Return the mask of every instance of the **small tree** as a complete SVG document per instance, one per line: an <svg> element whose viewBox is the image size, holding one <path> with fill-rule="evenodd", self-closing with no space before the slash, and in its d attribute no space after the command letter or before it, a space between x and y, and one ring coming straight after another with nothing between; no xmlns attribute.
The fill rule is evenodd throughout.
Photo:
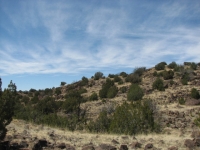
<svg viewBox="0 0 200 150"><path fill-rule="evenodd" d="M89 98L89 100L94 101L94 100L98 100L98 96L96 92L94 92L94 94L93 92Z"/></svg>
<svg viewBox="0 0 200 150"><path fill-rule="evenodd" d="M5 89L3 93L1 90L1 85L0 88L0 140L2 140L5 136L7 131L6 126L12 121L12 117L14 114L14 105L15 107L14 97L16 93L16 85L11 82L12 84L9 85L10 89ZM0 77L0 85L2 84L1 79Z"/></svg>
<svg viewBox="0 0 200 150"><path fill-rule="evenodd" d="M171 69L174 69L176 66L177 68L177 66L176 62L173 62L171 63L167 66Z"/></svg>
<svg viewBox="0 0 200 150"><path fill-rule="evenodd" d="M134 101L141 100L144 95L144 93L142 89L143 88L139 88L141 87L137 84L133 84L133 86L132 84L127 94L127 99L130 101Z"/></svg>
<svg viewBox="0 0 200 150"><path fill-rule="evenodd" d="M165 69L165 65L167 65L167 63L165 62L162 62L158 63L155 67L156 70L164 70Z"/></svg>
<svg viewBox="0 0 200 150"><path fill-rule="evenodd" d="M61 82L60 86L62 86L66 85L66 82Z"/></svg>
<svg viewBox="0 0 200 150"><path fill-rule="evenodd" d="M199 99L200 97L200 95L197 89L196 88L192 88L191 93L191 97L197 99Z"/></svg>
<svg viewBox="0 0 200 150"><path fill-rule="evenodd" d="M155 89L156 89L160 91L164 91L165 89L164 88L164 84L162 79L158 78L153 82L153 86L152 84L154 90Z"/></svg>
<svg viewBox="0 0 200 150"><path fill-rule="evenodd" d="M98 80L103 77L103 73L101 72L96 72L94 76L94 79L97 80Z"/></svg>

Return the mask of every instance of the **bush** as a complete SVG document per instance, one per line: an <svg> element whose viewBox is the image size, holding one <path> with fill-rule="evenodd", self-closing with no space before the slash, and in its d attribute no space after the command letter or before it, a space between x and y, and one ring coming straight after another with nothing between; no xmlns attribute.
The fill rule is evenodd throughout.
<svg viewBox="0 0 200 150"><path fill-rule="evenodd" d="M193 62L192 62L190 66L191 69L196 70L197 68L197 64Z"/></svg>
<svg viewBox="0 0 200 150"><path fill-rule="evenodd" d="M89 79L83 76L82 78L81 85L82 86L88 85L89 80L87 80Z"/></svg>
<svg viewBox="0 0 200 150"><path fill-rule="evenodd" d="M135 68L133 72L133 74L137 74L139 76L143 76L141 75L145 72L146 68L147 67L138 67L140 68Z"/></svg>
<svg viewBox="0 0 200 150"><path fill-rule="evenodd" d="M182 65L177 65L176 67L175 65L174 71L177 72L183 72L184 70L184 66Z"/></svg>
<svg viewBox="0 0 200 150"><path fill-rule="evenodd" d="M127 94L127 99L130 101L134 101L141 100L144 95L144 93L142 89L141 89L139 85L135 84L131 85L129 90Z"/></svg>
<svg viewBox="0 0 200 150"><path fill-rule="evenodd" d="M165 65L167 65L167 63L165 62L162 62L158 63L155 67L156 70L164 70L165 69Z"/></svg>
<svg viewBox="0 0 200 150"><path fill-rule="evenodd" d="M94 94L93 92L89 98L90 101L93 101L98 100L98 96L96 92L94 92Z"/></svg>
<svg viewBox="0 0 200 150"><path fill-rule="evenodd" d="M165 89L164 88L164 84L162 79L158 78L153 82L152 88L153 86L153 89L156 89L160 91L164 91Z"/></svg>
<svg viewBox="0 0 200 150"><path fill-rule="evenodd" d="M121 81L118 82L118 85L122 85L124 83L122 79Z"/></svg>
<svg viewBox="0 0 200 150"><path fill-rule="evenodd" d="M113 98L117 95L118 91L118 89L115 85L111 87L110 87L107 92L107 98Z"/></svg>
<svg viewBox="0 0 200 150"><path fill-rule="evenodd" d="M182 75L181 79L181 83L184 85L187 85L189 80L190 80L189 74L186 72L185 71Z"/></svg>
<svg viewBox="0 0 200 150"><path fill-rule="evenodd" d="M66 82L61 82L60 86L62 86L66 85Z"/></svg>
<svg viewBox="0 0 200 150"><path fill-rule="evenodd" d="M173 62L171 63L167 66L171 69L174 69L176 66L177 68L177 66L176 62Z"/></svg>
<svg viewBox="0 0 200 150"><path fill-rule="evenodd" d="M132 84L136 84L141 82L142 81L141 77L137 74L131 74L127 76L125 80L127 82L131 82Z"/></svg>
<svg viewBox="0 0 200 150"><path fill-rule="evenodd" d="M154 105L151 100L145 100L143 101L139 101L130 104L124 103L120 106L117 107L111 119L110 128L110 132L120 134L125 134L134 135L138 133L147 133L155 131L159 131L159 125L155 122L154 117L154 113L155 111L153 105L154 107Z"/></svg>
<svg viewBox="0 0 200 150"><path fill-rule="evenodd" d="M89 131L92 132L98 132L96 133L101 132L105 133L103 132L107 132L109 131L110 123L110 119L107 114L107 110L106 112L105 110L101 112L98 117L95 121L94 123L94 121L90 121L90 122L87 127L88 127Z"/></svg>
<svg viewBox="0 0 200 150"><path fill-rule="evenodd" d="M184 105L185 103L185 99L183 98L179 98L178 100L180 105Z"/></svg>
<svg viewBox="0 0 200 150"><path fill-rule="evenodd" d="M126 93L127 89L127 88L128 87L124 86L119 89L122 93Z"/></svg>
<svg viewBox="0 0 200 150"><path fill-rule="evenodd" d="M191 93L191 97L197 99L199 99L200 97L200 95L197 89L196 88L192 88Z"/></svg>
<svg viewBox="0 0 200 150"><path fill-rule="evenodd" d="M122 72L121 71L120 76L125 77L127 77L128 74L126 72Z"/></svg>
<svg viewBox="0 0 200 150"><path fill-rule="evenodd" d="M115 75L114 80L114 82L119 82L123 80L117 75Z"/></svg>
<svg viewBox="0 0 200 150"><path fill-rule="evenodd" d="M105 82L102 86L102 88L99 92L99 97L102 98L107 98L108 95L107 94L110 88L114 86L114 81L110 80L111 79L106 79L106 84ZM112 91L112 90L111 89L111 91ZM110 93L111 93L111 92L110 91Z"/></svg>
<svg viewBox="0 0 200 150"><path fill-rule="evenodd" d="M157 71L154 71L153 75L154 77L158 76L158 75Z"/></svg>
<svg viewBox="0 0 200 150"><path fill-rule="evenodd" d="M113 78L116 76L113 74L109 74L108 77Z"/></svg>
<svg viewBox="0 0 200 150"><path fill-rule="evenodd" d="M172 70L166 71L166 70L162 72L162 77L163 75L164 80L173 79L174 73Z"/></svg>
<svg viewBox="0 0 200 150"><path fill-rule="evenodd" d="M61 93L61 89L60 88L56 88L55 93L56 95L60 95Z"/></svg>
<svg viewBox="0 0 200 150"><path fill-rule="evenodd" d="M94 80L98 80L103 77L103 73L101 72L96 72L94 76Z"/></svg>

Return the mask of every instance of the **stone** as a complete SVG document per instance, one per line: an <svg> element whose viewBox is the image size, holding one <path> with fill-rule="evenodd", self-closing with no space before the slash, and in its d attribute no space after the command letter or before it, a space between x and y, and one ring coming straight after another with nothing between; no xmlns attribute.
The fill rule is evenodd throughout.
<svg viewBox="0 0 200 150"><path fill-rule="evenodd" d="M121 145L119 150L128 150L128 149L127 145Z"/></svg>
<svg viewBox="0 0 200 150"><path fill-rule="evenodd" d="M153 144L149 143L145 146L145 150L153 148Z"/></svg>
<svg viewBox="0 0 200 150"><path fill-rule="evenodd" d="M168 150L178 150L178 148L174 146L170 147L169 146Z"/></svg>
<svg viewBox="0 0 200 150"><path fill-rule="evenodd" d="M140 148L142 144L138 142L132 142L130 145L131 149L138 148Z"/></svg>
<svg viewBox="0 0 200 150"><path fill-rule="evenodd" d="M186 139L184 143L184 144L187 148L191 148L190 149L195 147L195 142L193 140L187 139Z"/></svg>

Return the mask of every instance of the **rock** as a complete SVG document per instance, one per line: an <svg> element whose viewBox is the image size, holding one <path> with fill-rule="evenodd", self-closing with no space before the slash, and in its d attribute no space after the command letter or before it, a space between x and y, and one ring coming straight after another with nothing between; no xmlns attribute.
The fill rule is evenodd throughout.
<svg viewBox="0 0 200 150"><path fill-rule="evenodd" d="M42 147L47 147L47 141L44 139L40 139L42 140L38 140L34 145L32 150L42 150Z"/></svg>
<svg viewBox="0 0 200 150"><path fill-rule="evenodd" d="M153 148L153 144L149 143L145 146L145 150Z"/></svg>
<svg viewBox="0 0 200 150"><path fill-rule="evenodd" d="M134 142L130 144L131 149L140 148L141 147L141 143L137 142Z"/></svg>
<svg viewBox="0 0 200 150"><path fill-rule="evenodd" d="M20 147L22 148L26 148L30 145L25 141L21 141L20 143Z"/></svg>
<svg viewBox="0 0 200 150"><path fill-rule="evenodd" d="M127 145L121 145L119 150L128 150L128 149Z"/></svg>
<svg viewBox="0 0 200 150"><path fill-rule="evenodd" d="M9 149L16 150L18 150L20 147L18 143L14 142L12 143L10 143L10 145Z"/></svg>
<svg viewBox="0 0 200 150"><path fill-rule="evenodd" d="M184 144L186 147L191 149L195 147L195 142L189 139L186 139L184 143Z"/></svg>
<svg viewBox="0 0 200 150"><path fill-rule="evenodd" d="M200 137L198 137L194 139L195 145L199 147L200 145Z"/></svg>
<svg viewBox="0 0 200 150"><path fill-rule="evenodd" d="M119 142L113 139L111 142L114 144L119 144Z"/></svg>
<svg viewBox="0 0 200 150"><path fill-rule="evenodd" d="M72 146L68 144L64 144L66 145L66 150L74 150L76 149Z"/></svg>
<svg viewBox="0 0 200 150"><path fill-rule="evenodd" d="M9 149L10 142L8 141L0 141L0 149L2 150L6 149L5 150Z"/></svg>
<svg viewBox="0 0 200 150"><path fill-rule="evenodd" d="M92 145L85 145L87 146L83 146L82 149L83 150L95 150L94 146Z"/></svg>
<svg viewBox="0 0 200 150"><path fill-rule="evenodd" d="M185 105L192 106L196 105L200 105L200 100L192 99L188 99L187 101L186 99Z"/></svg>
<svg viewBox="0 0 200 150"><path fill-rule="evenodd" d="M169 146L168 150L178 150L178 148L174 146L170 147Z"/></svg>
<svg viewBox="0 0 200 150"><path fill-rule="evenodd" d="M61 143L56 146L57 147L61 149L67 148L66 147L65 143Z"/></svg>
<svg viewBox="0 0 200 150"><path fill-rule="evenodd" d="M96 148L94 149L97 150L117 150L117 148L113 146L106 144L101 144Z"/></svg>

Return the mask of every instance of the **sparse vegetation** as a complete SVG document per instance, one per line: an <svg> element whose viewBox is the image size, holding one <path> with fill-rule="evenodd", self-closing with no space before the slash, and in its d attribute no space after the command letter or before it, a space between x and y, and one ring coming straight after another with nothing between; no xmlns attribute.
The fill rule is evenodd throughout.
<svg viewBox="0 0 200 150"><path fill-rule="evenodd" d="M98 96L96 92L94 92L90 95L89 100L92 101L98 100Z"/></svg>
<svg viewBox="0 0 200 150"><path fill-rule="evenodd" d="M180 105L184 105L185 103L185 99L183 98L179 98L178 101Z"/></svg>
<svg viewBox="0 0 200 150"><path fill-rule="evenodd" d="M159 78L157 78L153 83L152 87L153 85L153 89L156 89L160 91L164 91L165 90L163 80Z"/></svg>
<svg viewBox="0 0 200 150"><path fill-rule="evenodd" d="M176 62L173 62L171 63L167 66L171 69L173 69L177 67L177 66Z"/></svg>
<svg viewBox="0 0 200 150"><path fill-rule="evenodd" d="M197 99L199 99L200 97L199 91L195 88L192 88L191 93L191 97Z"/></svg>
<svg viewBox="0 0 200 150"><path fill-rule="evenodd" d="M165 69L165 65L167 65L167 63L165 62L162 62L158 63L155 67L156 70L164 70Z"/></svg>
<svg viewBox="0 0 200 150"><path fill-rule="evenodd" d="M134 101L141 100L144 95L144 93L142 89L141 89L139 85L135 84L131 85L131 86L127 94L127 99L130 101Z"/></svg>
<svg viewBox="0 0 200 150"><path fill-rule="evenodd" d="M103 78L103 73L101 72L96 72L94 76L94 80L100 80L98 79Z"/></svg>

